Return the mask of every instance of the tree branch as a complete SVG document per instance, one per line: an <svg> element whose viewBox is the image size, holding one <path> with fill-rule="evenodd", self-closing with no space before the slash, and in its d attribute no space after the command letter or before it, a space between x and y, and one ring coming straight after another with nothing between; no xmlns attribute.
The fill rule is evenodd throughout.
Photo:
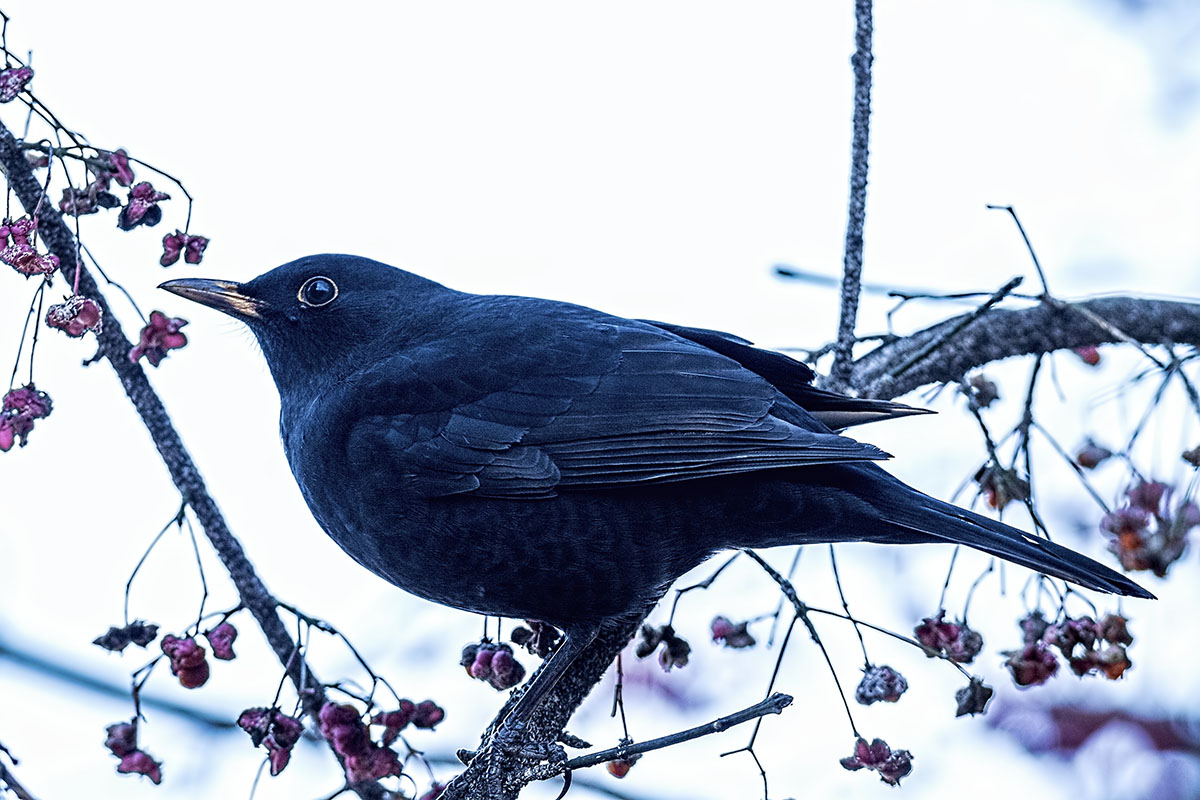
<svg viewBox="0 0 1200 800"><path fill-rule="evenodd" d="M737 725L771 714L779 714L794 701L790 695L776 692L755 705L705 724L666 736L637 743L633 742L571 759L563 765L563 770L567 771L594 766L609 761L648 752L727 730Z"/></svg>
<svg viewBox="0 0 1200 800"><path fill-rule="evenodd" d="M60 262L60 269L68 284L74 282L77 268L79 292L97 302L103 313L103 330L96 336L100 355L109 361L154 443L185 503L191 508L235 586L244 605L250 611L295 686L306 712L315 720L325 700L324 689L311 670L295 652L296 646L278 613L275 600L256 573L238 540L233 536L166 411L140 364L131 361L128 356L132 346L91 274L78 263L75 238L33 174L20 143L4 125L0 123L0 162L9 184L29 215L38 209L38 235ZM355 786L361 797L382 797L383 789L377 784Z"/></svg>
<svg viewBox="0 0 1200 800"><path fill-rule="evenodd" d="M840 318L832 368L827 387L838 391L846 389L851 377L855 326L861 285L863 238L868 170L868 157L872 56L872 0L855 0L856 50L851 60L855 81L850 189L845 239Z"/></svg>
<svg viewBox="0 0 1200 800"><path fill-rule="evenodd" d="M961 324L969 314L954 317L906 337L882 345L854 362L850 384L864 397L887 399L897 397L930 383L955 381L972 368L1010 357L1106 343L1125 342L1128 338L1147 345L1176 343L1200 346L1200 303L1117 296L1111 296L1076 302L1042 303L1024 310L992 310L970 322L949 339L944 338L945 332ZM893 374L895 367L940 339L941 344L901 374Z"/></svg>

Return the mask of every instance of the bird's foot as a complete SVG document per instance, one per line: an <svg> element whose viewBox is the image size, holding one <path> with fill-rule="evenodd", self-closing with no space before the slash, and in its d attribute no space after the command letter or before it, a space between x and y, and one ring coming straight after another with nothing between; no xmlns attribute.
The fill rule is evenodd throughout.
<svg viewBox="0 0 1200 800"><path fill-rule="evenodd" d="M568 758L565 749L559 742L546 742L530 741L527 737L527 728L525 724L515 721L511 723L506 721L495 734L489 746L494 752L498 753L546 763L552 766L565 762Z"/></svg>

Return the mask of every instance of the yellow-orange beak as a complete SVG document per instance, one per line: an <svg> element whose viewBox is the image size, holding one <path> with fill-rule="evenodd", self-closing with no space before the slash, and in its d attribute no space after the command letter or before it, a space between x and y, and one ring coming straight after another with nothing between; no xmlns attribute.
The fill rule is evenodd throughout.
<svg viewBox="0 0 1200 800"><path fill-rule="evenodd" d="M259 300L242 293L242 285L232 281L188 278L168 281L160 284L158 288L166 290L185 298L235 316L254 318L260 318L259 310L264 306Z"/></svg>

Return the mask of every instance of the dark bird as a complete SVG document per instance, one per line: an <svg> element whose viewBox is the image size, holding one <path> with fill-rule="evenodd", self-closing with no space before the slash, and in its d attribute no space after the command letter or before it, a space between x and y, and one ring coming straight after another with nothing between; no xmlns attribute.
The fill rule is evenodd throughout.
<svg viewBox="0 0 1200 800"><path fill-rule="evenodd" d="M509 735L518 730L538 701L606 622L646 613L676 578L720 549L855 541L961 544L1095 590L1146 598L1152 595L1124 576L1061 546L920 493L875 465L888 454L833 431L856 423L920 412L901 404L849 398L815 388L810 367L726 333L612 316L586 307L540 299L466 294L379 262L347 255L318 255L295 260L246 283L195 279L168 281L162 288L232 315L248 324L260 343L281 396L281 435L291 469L317 522L355 561L409 592L442 604L490 615L540 620L562 628L567 636L503 725Z"/></svg>

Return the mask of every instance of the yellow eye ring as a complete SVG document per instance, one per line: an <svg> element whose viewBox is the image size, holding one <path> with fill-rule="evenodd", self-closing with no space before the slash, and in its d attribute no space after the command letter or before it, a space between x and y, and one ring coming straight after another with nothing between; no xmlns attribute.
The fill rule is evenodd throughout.
<svg viewBox="0 0 1200 800"><path fill-rule="evenodd" d="M297 294L297 298L302 305L313 308L317 308L329 305L337 298L339 291L335 282L328 277L318 275L307 279L300 288Z"/></svg>

